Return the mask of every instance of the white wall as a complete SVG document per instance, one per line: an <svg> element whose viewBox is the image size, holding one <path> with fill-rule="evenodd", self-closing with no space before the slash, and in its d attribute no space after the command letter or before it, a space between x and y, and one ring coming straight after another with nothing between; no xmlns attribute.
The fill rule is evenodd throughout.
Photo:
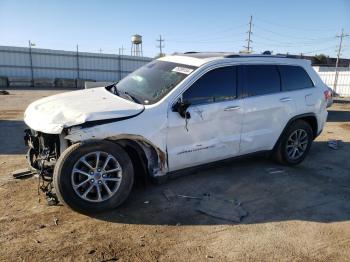
<svg viewBox="0 0 350 262"><path fill-rule="evenodd" d="M341 96L350 97L350 68L348 67L341 67L337 69L339 73L338 78L336 90L336 93L340 95ZM325 84L332 88L334 90L335 71L335 67L322 67L316 66L318 67L314 67L315 70L319 75Z"/></svg>

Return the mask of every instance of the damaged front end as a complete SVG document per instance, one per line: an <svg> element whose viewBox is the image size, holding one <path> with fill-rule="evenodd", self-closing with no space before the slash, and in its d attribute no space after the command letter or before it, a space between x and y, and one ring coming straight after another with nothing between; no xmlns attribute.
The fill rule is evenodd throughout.
<svg viewBox="0 0 350 262"><path fill-rule="evenodd" d="M32 169L36 171L39 177L39 186L38 190L42 190L45 194L49 205L54 205L58 203L58 199L53 191L52 181L53 183L53 175L54 167L59 156L60 152L60 144L59 135L55 134L47 134L30 129L26 129L24 138L25 142L25 145L29 147L28 151L26 156L28 163Z"/></svg>

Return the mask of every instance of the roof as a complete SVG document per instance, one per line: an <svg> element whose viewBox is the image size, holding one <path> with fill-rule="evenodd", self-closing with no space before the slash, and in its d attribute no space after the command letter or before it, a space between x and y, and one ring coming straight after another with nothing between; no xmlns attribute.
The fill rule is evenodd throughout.
<svg viewBox="0 0 350 262"><path fill-rule="evenodd" d="M297 56L288 55L284 55L276 54L278 55L260 54L243 54L224 52L188 52L184 53L177 53L171 56L162 57L158 60L173 62L195 66L200 66L208 62L221 59L230 58L240 58L249 59L260 58L283 59L290 58L305 62L307 60L301 59Z"/></svg>

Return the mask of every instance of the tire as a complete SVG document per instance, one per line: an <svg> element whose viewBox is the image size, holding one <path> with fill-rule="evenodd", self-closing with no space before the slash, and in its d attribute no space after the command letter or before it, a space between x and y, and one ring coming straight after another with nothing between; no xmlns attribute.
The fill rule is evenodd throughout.
<svg viewBox="0 0 350 262"><path fill-rule="evenodd" d="M132 188L134 180L134 171L131 160L126 152L117 144L107 141L93 141L74 144L64 151L56 163L53 176L53 183L59 200L74 210L86 214L98 213L107 211L115 208L122 204L127 198ZM92 167L94 171L85 164L84 159Z"/></svg>
<svg viewBox="0 0 350 262"><path fill-rule="evenodd" d="M311 126L306 122L302 120L297 120L291 124L284 132L278 142L277 147L273 154L275 160L280 163L286 165L296 165L302 162L305 158L310 150L313 139L313 132ZM294 155L294 148L297 148L296 152Z"/></svg>

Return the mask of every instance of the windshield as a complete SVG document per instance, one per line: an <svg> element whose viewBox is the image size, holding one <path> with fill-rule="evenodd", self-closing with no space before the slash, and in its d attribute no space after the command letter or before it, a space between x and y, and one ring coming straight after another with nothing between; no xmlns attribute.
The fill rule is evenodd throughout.
<svg viewBox="0 0 350 262"><path fill-rule="evenodd" d="M170 62L155 60L140 68L123 79L115 86L117 91L115 93L121 96L126 94L127 96L132 97L134 101L144 104L152 104L160 100L166 95L179 83L196 69L198 67L191 66Z"/></svg>

